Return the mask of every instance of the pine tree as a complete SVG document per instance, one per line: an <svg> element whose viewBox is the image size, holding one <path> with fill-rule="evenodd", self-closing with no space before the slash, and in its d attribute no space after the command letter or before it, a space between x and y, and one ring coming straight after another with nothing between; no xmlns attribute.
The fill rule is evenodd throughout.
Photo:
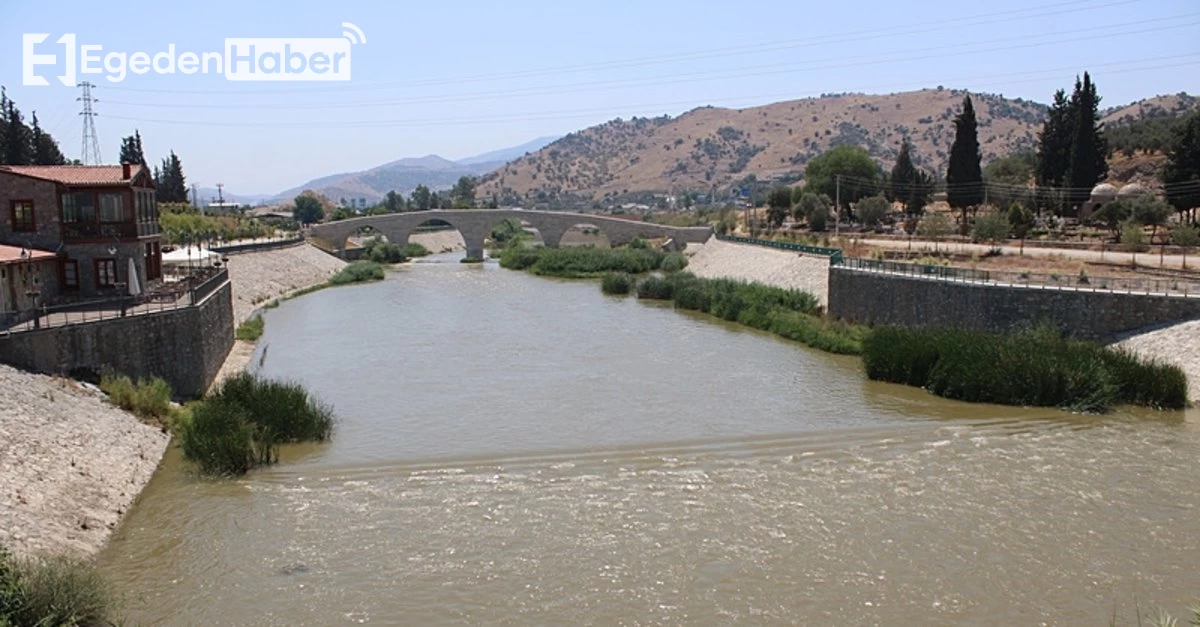
<svg viewBox="0 0 1200 627"><path fill-rule="evenodd" d="M954 119L956 134L950 152L947 179L947 199L951 207L962 210L962 222L960 227L965 235L968 227L967 218L968 208L981 204L984 198L984 190L982 178L981 159L977 134L977 122L971 98L968 94L964 100L962 112Z"/></svg>
<svg viewBox="0 0 1200 627"><path fill-rule="evenodd" d="M1082 84L1077 80L1075 90L1071 100L1071 112L1073 116L1069 163L1065 180L1070 191L1068 195L1069 202L1073 206L1086 202L1090 195L1090 191L1107 173L1107 144L1103 132L1103 125L1100 121L1099 106L1100 98L1097 94L1095 84L1091 82L1089 74L1084 72Z"/></svg>
<svg viewBox="0 0 1200 627"><path fill-rule="evenodd" d="M139 131L135 129L135 135L126 137L122 139L120 154L120 163L125 164L139 164L145 166L146 162L142 146L142 142Z"/></svg>
<svg viewBox="0 0 1200 627"><path fill-rule="evenodd" d="M1191 210L1200 207L1200 110L1189 115L1184 125L1167 152L1169 160L1161 174L1161 179L1165 187L1168 201L1180 212Z"/></svg>
<svg viewBox="0 0 1200 627"><path fill-rule="evenodd" d="M1036 170L1036 182L1039 187L1050 188L1063 188L1070 161L1073 126L1076 117L1073 99L1068 100L1065 91L1060 89L1056 92L1046 120L1039 138L1039 147ZM1039 205L1050 208L1057 213L1061 213L1063 199L1048 193L1039 199Z"/></svg>
<svg viewBox="0 0 1200 627"><path fill-rule="evenodd" d="M0 147L0 164L17 165L28 165L32 163L33 153L31 149L32 141L30 130L24 123L23 117L19 110L15 107L15 103L0 89L0 124L4 129L3 143Z"/></svg>
<svg viewBox="0 0 1200 627"><path fill-rule="evenodd" d="M158 200L162 202L169 202L186 203L188 199L186 180L182 170L181 161L175 153L171 151L169 157L163 158L161 168L155 168L154 174Z"/></svg>
<svg viewBox="0 0 1200 627"><path fill-rule="evenodd" d="M38 165L65 165L66 160L53 137L43 131L40 127L36 112L33 112L31 123L31 151L33 155L33 164Z"/></svg>

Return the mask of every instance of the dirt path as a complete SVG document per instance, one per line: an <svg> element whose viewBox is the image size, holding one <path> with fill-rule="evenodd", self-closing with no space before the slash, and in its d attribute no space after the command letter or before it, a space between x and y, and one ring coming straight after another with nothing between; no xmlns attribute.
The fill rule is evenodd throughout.
<svg viewBox="0 0 1200 627"><path fill-rule="evenodd" d="M108 404L98 390L67 379L27 373L0 364L0 544L20 554L70 553L86 557L102 549L110 534L155 471L169 440L167 434Z"/></svg>

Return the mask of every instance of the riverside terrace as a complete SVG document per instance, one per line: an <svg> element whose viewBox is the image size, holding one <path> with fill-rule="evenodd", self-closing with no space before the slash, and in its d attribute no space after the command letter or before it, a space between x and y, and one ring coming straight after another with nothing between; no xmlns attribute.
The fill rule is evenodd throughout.
<svg viewBox="0 0 1200 627"><path fill-rule="evenodd" d="M382 215L348 219L314 226L310 231L313 237L326 241L339 252L344 249L346 239L365 227L370 227L386 236L388 241L402 245L406 243L410 234L418 227L430 222L445 222L460 232L466 245L467 259L482 259L484 242L495 226L507 219L514 219L537 230L546 246L557 246L565 232L574 227L584 227L598 230L604 234L612 245L626 244L636 238L669 238L671 249L680 249L688 243L703 243L713 235L712 227L673 227L607 216L562 212L532 211L516 209L478 210L435 210Z"/></svg>

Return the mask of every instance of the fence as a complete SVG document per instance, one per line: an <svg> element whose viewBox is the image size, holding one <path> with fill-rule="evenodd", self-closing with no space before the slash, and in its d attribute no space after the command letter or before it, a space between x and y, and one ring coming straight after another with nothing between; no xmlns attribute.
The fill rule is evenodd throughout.
<svg viewBox="0 0 1200 627"><path fill-rule="evenodd" d="M843 249L828 247L814 246L796 243L756 238L741 237L716 234L717 239L721 241L761 246L803 253L826 256L830 258L830 263L835 265L841 263L843 256Z"/></svg>
<svg viewBox="0 0 1200 627"><path fill-rule="evenodd" d="M43 306L31 311L7 314L0 321L0 326L6 334L38 329L88 323L117 318L150 314L191 307L199 304L228 281L228 271L223 268L193 275L173 284L165 284L156 290L137 296L121 296L55 306Z"/></svg>
<svg viewBox="0 0 1200 627"><path fill-rule="evenodd" d="M222 254L227 254L284 248L299 244L305 241L302 236L297 236L292 238L237 244L232 244L221 246L214 246L209 249L213 251Z"/></svg>
<svg viewBox="0 0 1200 627"><path fill-rule="evenodd" d="M918 276L941 280L1023 286L1048 289L1063 289L1173 295L1189 297L1200 297L1200 281L1191 277L1168 278L1091 276L1081 272L1077 275L985 270L854 258L844 258L833 264L854 269L911 276Z"/></svg>

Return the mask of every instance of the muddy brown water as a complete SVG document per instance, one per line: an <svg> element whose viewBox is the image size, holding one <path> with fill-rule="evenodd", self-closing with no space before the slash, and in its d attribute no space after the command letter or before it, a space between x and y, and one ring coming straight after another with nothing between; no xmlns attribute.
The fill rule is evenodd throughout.
<svg viewBox="0 0 1200 627"><path fill-rule="evenodd" d="M1136 611L1162 606L1179 613L1200 591L1200 416L1126 411L1103 417L949 402L910 388L867 382L857 359L829 356L762 334L626 299L603 296L595 283L556 281L442 258L397 269L382 283L320 291L271 310L259 350L264 374L300 380L336 408L340 421L332 443L288 449L281 464L229 482L196 478L173 449L100 558L102 567L125 596L129 624L335 625L340 624L734 624L1091 625L1136 624Z"/></svg>

